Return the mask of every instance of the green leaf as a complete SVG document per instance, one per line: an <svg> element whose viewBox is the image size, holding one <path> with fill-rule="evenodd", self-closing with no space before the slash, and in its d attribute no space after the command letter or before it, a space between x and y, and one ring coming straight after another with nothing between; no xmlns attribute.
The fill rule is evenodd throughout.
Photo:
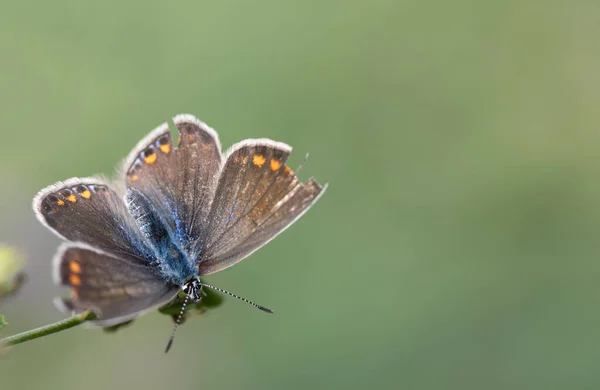
<svg viewBox="0 0 600 390"><path fill-rule="evenodd" d="M191 304L187 304L185 312L182 318L181 323L185 322L188 318L200 316L210 309L213 309L221 305L223 301L223 297L215 291L208 289L203 290L206 294L199 303ZM186 294L180 293L180 296L172 303L159 309L160 313L170 316L175 322L180 312ZM135 319L123 323L112 326L103 328L104 331L108 333L113 333L123 327L129 326Z"/></svg>

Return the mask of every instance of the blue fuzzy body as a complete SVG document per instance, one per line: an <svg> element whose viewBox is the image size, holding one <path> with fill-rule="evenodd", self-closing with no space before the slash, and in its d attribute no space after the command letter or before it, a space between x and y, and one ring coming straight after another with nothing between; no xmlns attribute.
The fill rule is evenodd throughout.
<svg viewBox="0 0 600 390"><path fill-rule="evenodd" d="M151 203L147 197L138 190L127 190L126 201L127 207L134 218L143 240L136 246L140 256L146 258L153 267L156 273L167 282L181 287L187 279L198 275L194 257L190 256L184 248L186 241L180 232L171 230L155 205Z"/></svg>

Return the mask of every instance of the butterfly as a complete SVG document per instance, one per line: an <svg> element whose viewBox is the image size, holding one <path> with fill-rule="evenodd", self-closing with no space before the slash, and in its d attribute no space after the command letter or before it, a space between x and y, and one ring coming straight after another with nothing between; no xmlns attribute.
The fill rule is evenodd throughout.
<svg viewBox="0 0 600 390"><path fill-rule="evenodd" d="M200 278L233 266L267 243L297 220L316 202L326 189L312 178L303 183L286 164L292 147L267 139L248 139L235 144L223 155L217 132L190 114L183 114L172 119L180 135L175 146L167 123L160 125L140 141L126 159L119 178L114 182L99 178L73 178L53 184L41 190L33 199L33 208L40 222L66 241L59 248L53 259L53 274L56 284L70 287L70 298L59 298L57 306L66 313L92 310L96 316L93 324L104 327L118 325L170 303L182 294L185 298L175 329L188 302L201 301L204 287L216 289L242 299L265 312L270 310L203 282Z"/></svg>

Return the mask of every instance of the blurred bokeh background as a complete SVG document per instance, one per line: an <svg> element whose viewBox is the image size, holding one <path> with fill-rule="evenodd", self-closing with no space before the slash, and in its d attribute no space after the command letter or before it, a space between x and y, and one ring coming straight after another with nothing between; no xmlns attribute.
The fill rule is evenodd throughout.
<svg viewBox="0 0 600 390"><path fill-rule="evenodd" d="M600 35L600 3L588 1L233 1L106 1L87 4L70 0L49 2L3 2L0 17L0 242L20 248L27 258L29 280L20 293L0 306L10 325L1 332L4 336L63 318L50 302L61 290L51 284L50 261L59 240L37 222L29 204L37 190L60 179L99 173L111 174L136 142L155 126L183 111L195 114L218 130L224 147L249 137L267 137L293 144L292 167L311 152L301 176L331 183L328 192L297 224L241 264L206 280L276 310L271 317L231 298L211 313L181 326L172 351L165 357L163 350L173 323L156 312L113 334L79 328L19 345L0 360L0 387L8 389L206 388L231 389L555 389L600 387Z"/></svg>

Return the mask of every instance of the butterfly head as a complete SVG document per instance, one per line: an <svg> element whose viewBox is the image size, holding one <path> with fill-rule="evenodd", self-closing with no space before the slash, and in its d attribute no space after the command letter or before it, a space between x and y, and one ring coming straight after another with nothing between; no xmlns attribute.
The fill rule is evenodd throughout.
<svg viewBox="0 0 600 390"><path fill-rule="evenodd" d="M191 302L198 302L201 300L203 293L202 288L202 284L198 276L192 278L185 282L181 288Z"/></svg>

